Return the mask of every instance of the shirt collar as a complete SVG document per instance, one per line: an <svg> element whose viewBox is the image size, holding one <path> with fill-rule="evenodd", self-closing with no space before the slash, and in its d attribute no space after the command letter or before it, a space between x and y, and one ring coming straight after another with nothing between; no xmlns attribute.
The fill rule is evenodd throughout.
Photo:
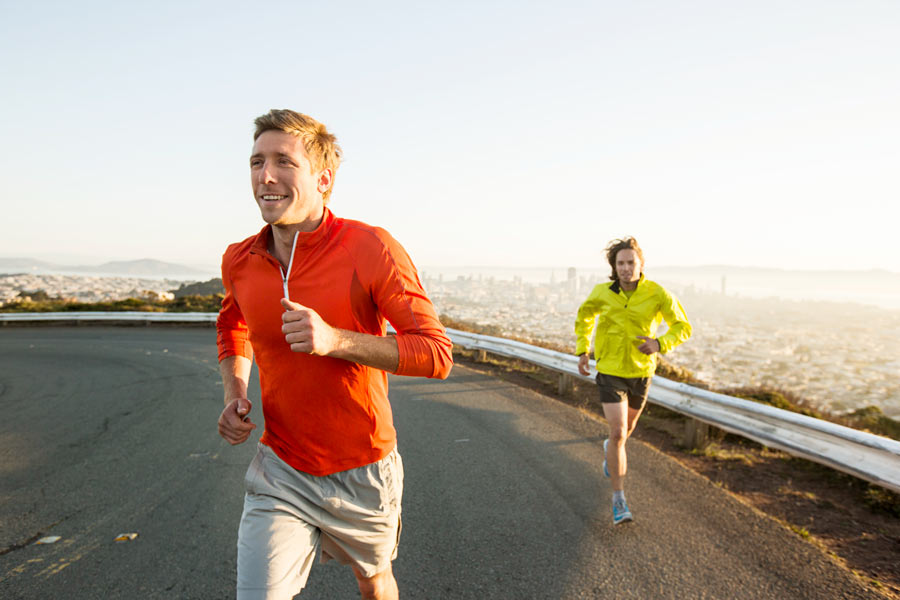
<svg viewBox="0 0 900 600"><path fill-rule="evenodd" d="M310 232L299 232L296 245L297 248L308 248L314 246L327 237L334 223L335 218L331 210L326 206L324 209L322 220L317 228ZM270 224L266 224L255 238L251 246L254 251L259 253L268 254L269 241L272 234L271 231L272 227Z"/></svg>

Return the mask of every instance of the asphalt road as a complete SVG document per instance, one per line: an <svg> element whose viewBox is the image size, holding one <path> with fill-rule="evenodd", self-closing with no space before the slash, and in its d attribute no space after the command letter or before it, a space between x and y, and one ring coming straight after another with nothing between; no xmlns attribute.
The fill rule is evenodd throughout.
<svg viewBox="0 0 900 600"><path fill-rule="evenodd" d="M628 497L636 522L612 526L609 482L600 471L605 425L559 402L458 366L445 382L391 377L391 394L406 472L400 554L394 565L402 597L431 599L540 598L772 598L867 598L865 588L811 545L648 446L630 441ZM218 437L215 424L222 405L213 330L205 328L131 327L2 327L0 337L0 599L233 598L236 531L242 503L242 477L255 449L253 442L233 448ZM303 599L357 598L351 571L331 563L315 566ZM38 536L62 536L55 544L34 545ZM138 533L132 542L113 542L118 533Z"/></svg>

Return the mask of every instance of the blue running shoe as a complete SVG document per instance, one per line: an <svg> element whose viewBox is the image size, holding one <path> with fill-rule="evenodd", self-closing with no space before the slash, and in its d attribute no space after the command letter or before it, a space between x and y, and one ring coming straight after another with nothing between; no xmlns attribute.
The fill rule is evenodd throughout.
<svg viewBox="0 0 900 600"><path fill-rule="evenodd" d="M619 524L628 521L633 521L633 517L631 512L628 507L628 506L624 499L613 502L613 518L614 524Z"/></svg>
<svg viewBox="0 0 900 600"><path fill-rule="evenodd" d="M608 469L607 462L605 456L602 465L604 474L608 479L610 476ZM609 440L610 439L606 438L603 443L604 455L606 455L607 448Z"/></svg>

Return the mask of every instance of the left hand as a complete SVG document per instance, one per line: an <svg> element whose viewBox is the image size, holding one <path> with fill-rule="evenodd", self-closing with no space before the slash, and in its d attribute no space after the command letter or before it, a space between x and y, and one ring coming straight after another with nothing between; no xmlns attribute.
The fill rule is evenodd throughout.
<svg viewBox="0 0 900 600"><path fill-rule="evenodd" d="M652 354L660 351L660 345L657 339L646 336L637 336L638 339L645 340L638 347L639 351L647 355L651 355Z"/></svg>
<svg viewBox="0 0 900 600"><path fill-rule="evenodd" d="M580 374L586 376L590 376L589 363L589 356L586 352L579 357L578 368Z"/></svg>
<svg viewBox="0 0 900 600"><path fill-rule="evenodd" d="M317 312L298 303L282 298L281 303L285 310L282 316L283 323L282 331L293 352L305 353L322 356L328 356L336 347L337 335L336 330L323 320Z"/></svg>

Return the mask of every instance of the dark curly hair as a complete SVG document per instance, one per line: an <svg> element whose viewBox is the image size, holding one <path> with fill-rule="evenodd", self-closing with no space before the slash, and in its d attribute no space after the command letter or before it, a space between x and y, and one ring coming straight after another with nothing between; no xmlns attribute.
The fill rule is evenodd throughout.
<svg viewBox="0 0 900 600"><path fill-rule="evenodd" d="M614 281L618 279L616 268L616 258L617 254L620 250L629 249L634 250L641 262L641 268L643 268L644 258L642 251L636 239L630 236L622 239L616 239L611 241L605 248L607 259L610 265L611 269L610 279Z"/></svg>

